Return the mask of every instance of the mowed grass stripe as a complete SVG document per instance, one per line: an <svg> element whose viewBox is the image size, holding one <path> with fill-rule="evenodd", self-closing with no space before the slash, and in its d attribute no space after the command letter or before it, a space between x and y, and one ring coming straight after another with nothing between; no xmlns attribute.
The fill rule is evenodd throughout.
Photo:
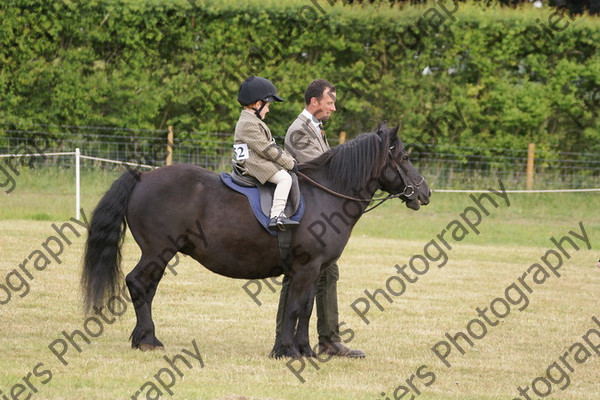
<svg viewBox="0 0 600 400"><path fill-rule="evenodd" d="M278 296L263 286L258 307L242 288L244 281L229 279L213 274L186 256L176 268L178 275L167 274L159 286L153 310L158 336L168 346L164 352L144 353L130 350L128 338L136 320L131 305L112 325L105 324L103 334L89 344L79 341L82 353L70 348L65 357L70 364L64 367L47 348L64 331L81 329L85 319L81 312L79 277L84 238L73 238L73 245L64 248L61 265L53 262L43 271L34 271L29 294L21 299L16 293L8 304L0 307L0 357L1 363L0 388L5 394L40 362L54 374L46 385L33 375L30 379L39 391L31 399L85 398L89 399L128 398L165 365L163 355L174 356L196 339L206 367L181 368L185 375L172 387L176 398L219 399L241 396L260 399L383 399L382 392L390 396L423 364L436 375L436 381L426 388L416 377L413 381L422 392L418 399L501 399L517 397L517 385L528 385L591 327L591 315L598 315L599 271L596 267L600 220L587 202L570 202L563 217L555 210L552 216L541 219L537 209L550 206L530 204L529 210L516 199L510 208L485 218L480 225L481 235L468 235L447 252L448 262L441 270L432 261L428 271L390 303L381 297L382 312L371 305L369 326L349 306L367 290L380 289L395 271L394 264L405 264L469 204L469 198L459 197L460 201L441 201L413 214L398 203L386 204L359 222L339 263L341 274L338 291L342 332L352 329L354 336L348 345L366 350L366 360L334 359L324 363L306 363L301 384L283 361L267 358L273 342ZM454 350L449 359L453 366L447 369L430 349L448 333L464 331L467 323L478 316L474 308L487 306L553 245L549 240L576 229L578 221L583 220L594 249L574 251L561 270L562 278L551 277L528 295L530 303L525 311L514 310L472 347L465 345L465 356ZM4 238L0 243L0 282L52 233L51 221L8 220L0 222ZM548 398L587 399L600 396L597 379L600 363L596 355L583 364L575 364L568 389L554 391ZM124 273L136 264L140 251L129 236L124 247ZM311 322L311 344L316 344L315 315ZM65 220L53 219L59 226Z"/></svg>

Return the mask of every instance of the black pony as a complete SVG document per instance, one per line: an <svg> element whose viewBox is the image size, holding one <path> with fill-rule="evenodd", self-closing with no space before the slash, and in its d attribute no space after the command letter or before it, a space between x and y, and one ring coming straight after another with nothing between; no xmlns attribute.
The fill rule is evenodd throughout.
<svg viewBox="0 0 600 400"><path fill-rule="evenodd" d="M87 240L81 281L87 310L118 294L122 273L120 269L122 244L127 224L142 253L140 261L125 279L136 313L137 323L131 335L132 347L144 350L164 346L156 337L152 314L152 301L167 264L179 252L189 255L213 272L232 278L259 279L282 274L283 268L275 237L266 232L256 220L245 197L227 188L216 174L200 167L189 165L174 165L142 173L135 171L126 172L115 181L96 207L91 220ZM315 356L309 344L308 327L314 301L315 285L322 265L334 262L340 257L353 228L377 190L381 189L404 200L409 208L416 210L429 202L430 191L425 181L412 165L397 134L398 128L389 129L383 123L375 133L362 134L353 140L334 148L310 162L300 165L300 185L305 201L305 214L292 239L293 261L289 274L289 287L281 336L276 341L271 355L278 357Z"/></svg>

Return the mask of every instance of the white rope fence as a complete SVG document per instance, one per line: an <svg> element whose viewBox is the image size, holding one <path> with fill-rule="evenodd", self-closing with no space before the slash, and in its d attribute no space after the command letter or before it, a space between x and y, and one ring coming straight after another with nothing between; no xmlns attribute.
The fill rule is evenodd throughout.
<svg viewBox="0 0 600 400"><path fill-rule="evenodd" d="M136 166L153 169L158 167L142 164L138 164L129 162L119 161L104 158L81 155L80 153L80 149L76 148L75 154L76 162L76 218L79 219L80 207L80 158L104 162L132 166Z"/></svg>
<svg viewBox="0 0 600 400"><path fill-rule="evenodd" d="M100 161L110 163L125 165L144 167L146 168L155 169L159 167L142 164L126 162L122 161L118 161L104 158L95 157L80 155L78 156L81 158ZM79 150L78 148L77 151Z"/></svg>
<svg viewBox="0 0 600 400"><path fill-rule="evenodd" d="M65 152L43 153L34 153L12 154L4 154L0 155L0 158L11 158L28 156L33 157L42 157L46 158L49 156L61 156L75 155L75 188L76 196L75 215L78 220L80 217L81 200L80 183L80 159L86 159L117 164L148 168L153 169L158 167L143 164L120 161L97 157L81 155L79 147L73 152Z"/></svg>
<svg viewBox="0 0 600 400"><path fill-rule="evenodd" d="M81 155L79 147L73 152L39 153L9 154L0 154L0 158L32 156L42 157L64 155L75 155L75 160L76 180L75 184L76 198L76 218L80 219L80 206L81 202L80 195L80 159L86 159L109 163L154 169L159 167L137 163L133 163L103 158ZM600 192L600 188L591 188L589 189L555 189L533 190L504 190L505 193L556 193L579 192ZM439 193L486 193L490 190L463 190L441 189L432 189L432 192Z"/></svg>
<svg viewBox="0 0 600 400"><path fill-rule="evenodd" d="M509 193L553 193L576 192L593 192L600 191L600 188L592 188L590 189L562 189L526 190L505 190L502 192ZM490 190L458 190L432 189L431 192L444 193L488 193Z"/></svg>

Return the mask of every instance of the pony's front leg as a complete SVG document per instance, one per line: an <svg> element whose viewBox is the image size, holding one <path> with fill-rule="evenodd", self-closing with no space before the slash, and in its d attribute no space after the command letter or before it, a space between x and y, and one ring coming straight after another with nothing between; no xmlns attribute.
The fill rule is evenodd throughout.
<svg viewBox="0 0 600 400"><path fill-rule="evenodd" d="M271 357L279 358L284 357L298 358L302 356L314 356L314 352L310 348L308 336L309 321L313 306L317 279L319 271L318 262L311 266L295 264L289 276L284 277L280 298L278 314L282 315L282 325L276 338L275 344L271 353Z"/></svg>
<svg viewBox="0 0 600 400"><path fill-rule="evenodd" d="M277 333L274 346L270 354L270 356L278 359L284 357L299 358L300 354L293 343L294 333L297 321L297 311L294 312L294 308L292 304L294 300L290 298L289 282L290 282L289 276L284 276L282 288L280 295L278 314L278 321L281 320L281 327L278 326ZM280 314L284 315L280 319Z"/></svg>
<svg viewBox="0 0 600 400"><path fill-rule="evenodd" d="M295 347L296 347L302 356L311 357L317 356L310 346L309 337L309 323L313 308L316 287L314 283L305 294L306 298L301 304L299 312L298 323L296 333L294 340Z"/></svg>

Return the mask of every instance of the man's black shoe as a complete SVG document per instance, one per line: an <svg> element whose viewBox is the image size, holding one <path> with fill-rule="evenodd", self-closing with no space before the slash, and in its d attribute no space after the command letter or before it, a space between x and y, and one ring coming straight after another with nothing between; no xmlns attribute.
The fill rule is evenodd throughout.
<svg viewBox="0 0 600 400"><path fill-rule="evenodd" d="M361 350L356 349L352 349L346 346L340 342L329 342L325 343L319 343L319 354L324 354L334 356L356 358L365 358L365 353Z"/></svg>

